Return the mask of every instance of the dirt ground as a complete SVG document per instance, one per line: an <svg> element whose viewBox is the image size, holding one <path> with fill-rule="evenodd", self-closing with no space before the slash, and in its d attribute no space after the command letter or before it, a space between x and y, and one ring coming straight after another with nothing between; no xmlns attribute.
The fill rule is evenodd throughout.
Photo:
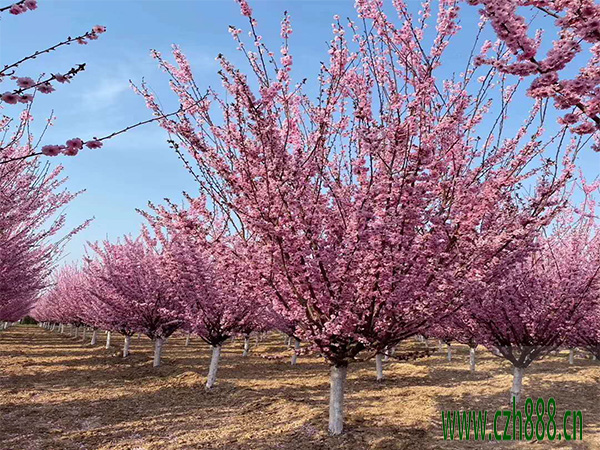
<svg viewBox="0 0 600 450"><path fill-rule="evenodd" d="M0 448L5 450L112 449L118 450L227 449L344 449L530 448L531 443L505 442L443 441L441 410L488 409L488 423L497 409L507 409L511 375L509 364L482 349L477 352L478 362L477 373L469 373L467 347L456 346L452 362L447 362L445 352L411 362L391 361L385 363L386 381L376 382L373 361L355 363L349 367L346 400L346 434L336 438L327 436L328 366L316 356L302 355L294 368L288 363L291 351L287 350L280 335L270 335L253 348L249 357L241 357L243 343L239 340L224 346L216 387L210 393L203 389L210 355L208 346L194 338L186 348L183 336L174 336L164 345L163 364L158 370L151 367L152 347L148 338L132 338L132 355L125 359L117 355L123 338L113 335L113 349L105 350L103 332L94 348L67 334L62 335L33 326L16 326L0 333ZM525 395L535 399L555 397L559 418L567 410L581 410L584 418L583 440L576 443L561 441L533 443L538 448L567 448L600 449L600 364L581 353L570 367L567 351L535 363L526 374L524 383ZM424 345L415 341L406 344L408 349Z"/></svg>

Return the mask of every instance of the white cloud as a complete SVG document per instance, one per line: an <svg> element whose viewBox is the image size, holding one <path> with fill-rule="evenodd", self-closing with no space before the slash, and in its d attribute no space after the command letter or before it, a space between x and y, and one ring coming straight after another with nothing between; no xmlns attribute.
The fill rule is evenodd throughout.
<svg viewBox="0 0 600 450"><path fill-rule="evenodd" d="M82 100L86 109L102 109L113 105L123 93L130 90L129 83L121 79L102 79L96 87L92 89L87 89L82 95Z"/></svg>

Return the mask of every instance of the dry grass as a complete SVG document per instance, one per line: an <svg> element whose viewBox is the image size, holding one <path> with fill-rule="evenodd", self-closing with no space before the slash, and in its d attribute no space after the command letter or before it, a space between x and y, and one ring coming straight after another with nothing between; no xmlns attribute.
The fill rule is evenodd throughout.
<svg viewBox="0 0 600 450"><path fill-rule="evenodd" d="M478 372L472 375L468 369L468 350L459 346L451 363L446 362L444 352L415 362L388 362L385 367L386 379L382 384L375 381L373 361L352 364L348 373L346 421L347 433L333 439L327 435L328 367L315 356L300 356L297 367L290 367L288 360L268 360L257 355L286 355L282 337L273 335L253 349L250 357L242 358L240 340L224 347L216 388L211 393L203 390L209 359L209 349L197 339L185 348L183 336L175 336L165 345L163 366L157 369L151 367L152 348L148 339L132 338L132 356L124 360L102 347L103 333L97 346L92 348L71 337L32 327L19 326L0 333L0 448L13 450L102 449L120 450L207 449L346 449L521 448L528 448L532 443L450 442L442 440L441 411L452 409L486 409L491 412L506 408L511 376L510 367L507 363L482 350L478 352ZM561 418L564 410L583 410L585 439L577 445L554 442L553 447L600 449L600 363L579 357L574 366L569 366L564 352L535 364L525 375L525 394L532 397L555 398ZM537 443L536 448L550 447L550 442ZM122 345L120 338L114 337L114 344Z"/></svg>

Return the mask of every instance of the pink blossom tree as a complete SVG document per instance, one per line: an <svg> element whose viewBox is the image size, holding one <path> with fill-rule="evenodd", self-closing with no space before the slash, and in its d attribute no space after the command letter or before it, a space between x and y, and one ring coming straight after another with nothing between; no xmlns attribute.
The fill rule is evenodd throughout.
<svg viewBox="0 0 600 450"><path fill-rule="evenodd" d="M31 315L38 321L65 324L70 324L75 327L86 326L84 310L89 299L86 295L83 276L80 269L75 266L65 266L55 271L52 285L36 303Z"/></svg>
<svg viewBox="0 0 600 450"><path fill-rule="evenodd" d="M590 311L589 311L578 325L570 330L567 337L567 342L571 348L576 347L580 347L586 350L592 354L594 359L600 360L600 306L597 306Z"/></svg>
<svg viewBox="0 0 600 450"><path fill-rule="evenodd" d="M600 304L600 238L594 218L585 208L580 215L570 210L561 215L546 236L539 236L536 251L519 261L498 261L488 272L488 278L477 284L478 296L473 293L468 308L477 328L482 343L510 362L514 368L514 376L511 397L517 403L521 396L524 371L530 364L562 345L570 334L581 327Z"/></svg>
<svg viewBox="0 0 600 450"><path fill-rule="evenodd" d="M477 63L490 65L504 73L525 77L534 78L527 93L534 98L552 100L556 108L566 112L560 119L561 123L569 125L576 134L593 134L596 142L594 149L600 151L600 99L597 94L600 84L600 6L592 0L543 0L534 2L527 0L468 0L471 5L482 5L481 14L489 22L503 46L486 43L477 59ZM488 54L493 48L497 51L496 55ZM534 32L536 26L540 27Z"/></svg>
<svg viewBox="0 0 600 450"><path fill-rule="evenodd" d="M122 355L125 359L130 353L131 337L135 334L138 321L134 315L136 311L132 309L129 300L118 292L109 281L107 269L98 258L92 258L86 255L85 259L84 271L88 294L95 299L100 306L101 313L94 318L101 328L107 331L106 342L106 349L110 348L111 342L111 332L117 332L124 336L124 341Z"/></svg>
<svg viewBox="0 0 600 450"><path fill-rule="evenodd" d="M529 247L539 228L551 221L562 200L562 190L571 175L571 161L579 145L566 139L567 125L560 126L556 134L545 133L540 118L541 103L536 103L514 135L507 138L505 123L514 88L502 88L506 76L491 68L479 85L473 67L456 79L439 81L434 73L441 67L443 53L458 29L458 6L451 2L439 2L436 33L428 50L423 48L424 24L432 14L427 1L420 19L415 19L400 0L393 5L401 23L397 26L385 13L377 0L357 1L358 16L369 24L362 33L352 20L345 27L336 16L327 61L320 66L317 99L311 100L304 90L306 79L295 83L292 78L293 59L287 43L292 30L286 14L280 31L284 41L278 60L256 32L257 24L246 1L240 0L242 14L248 18L256 49L250 51L240 39L240 29L230 28L251 69L249 78L220 54L222 82L228 97L226 102L214 89L202 94L183 53L175 47L175 66L154 52L162 68L171 76L171 84L185 112L158 122L174 136L172 146L226 221L241 237L251 235L248 268L269 288L277 312L298 324L299 335L331 363L330 432L337 435L343 430L343 396L347 367L363 349L379 352L419 332L425 325L452 312L481 265L512 248ZM151 91L143 84L139 90L155 115L163 114ZM487 100L495 89L498 108ZM543 157L547 146L553 148L553 159ZM524 184L534 185L529 194L522 193Z"/></svg>
<svg viewBox="0 0 600 450"><path fill-rule="evenodd" d="M100 274L101 281L113 292L115 297L127 300L127 328L147 335L154 343L154 354L153 367L160 366L163 345L166 339L183 326L185 318L183 309L173 294L170 283L161 273L161 249L151 240L126 236L122 241L111 243L107 241L90 245L102 267ZM102 297L100 293L97 298L102 298L110 305L113 300L112 296Z"/></svg>
<svg viewBox="0 0 600 450"><path fill-rule="evenodd" d="M204 199L190 199L190 206L187 210L170 203L169 208L150 206L156 215L145 214L163 247L162 260L162 272L164 277L170 280L174 298L183 306L185 313L185 327L211 346L212 356L206 385L206 389L211 389L216 381L218 365L222 346L225 341L253 324L254 314L261 305L258 300L258 291L247 275L243 263L244 242L229 236L222 223L208 211Z"/></svg>

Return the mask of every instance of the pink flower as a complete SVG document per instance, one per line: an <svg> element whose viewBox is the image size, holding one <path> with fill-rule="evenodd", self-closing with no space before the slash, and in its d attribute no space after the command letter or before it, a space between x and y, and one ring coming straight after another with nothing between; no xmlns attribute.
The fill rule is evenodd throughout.
<svg viewBox="0 0 600 450"><path fill-rule="evenodd" d="M88 39L92 40L96 40L98 39L98 35L95 33L91 33L87 35Z"/></svg>
<svg viewBox="0 0 600 450"><path fill-rule="evenodd" d="M21 103L28 103L33 101L33 95L29 94L25 94L20 96L19 101Z"/></svg>
<svg viewBox="0 0 600 450"><path fill-rule="evenodd" d="M19 96L11 92L6 92L0 97L5 103L12 104L16 104L19 100Z"/></svg>
<svg viewBox="0 0 600 450"><path fill-rule="evenodd" d="M563 118L564 123L569 124L573 124L577 123L578 119L578 117L576 114L570 113L568 114L566 114Z"/></svg>
<svg viewBox="0 0 600 450"><path fill-rule="evenodd" d="M42 84L37 88L40 93L47 94L52 92L55 90L50 83L47 82Z"/></svg>
<svg viewBox="0 0 600 450"><path fill-rule="evenodd" d="M101 34L105 32L106 31L106 27L101 25L97 25L92 28L92 31L97 34Z"/></svg>
<svg viewBox="0 0 600 450"><path fill-rule="evenodd" d="M101 141L95 139L90 141L89 141L85 144L87 148L92 149L94 149L101 148L103 144L102 143Z"/></svg>
<svg viewBox="0 0 600 450"><path fill-rule="evenodd" d="M66 143L66 147L69 149L74 149L79 150L83 148L83 141L79 138L72 138L74 139L67 140Z"/></svg>
<svg viewBox="0 0 600 450"><path fill-rule="evenodd" d="M47 156L56 156L61 153L62 147L58 145L44 145L41 150L42 154L46 155Z"/></svg>
<svg viewBox="0 0 600 450"><path fill-rule="evenodd" d="M584 134L590 134L594 132L596 128L596 126L592 123L588 121L586 121L576 127L575 126L572 130L574 133L583 135Z"/></svg>
<svg viewBox="0 0 600 450"><path fill-rule="evenodd" d="M78 38L77 41L80 45L87 45L87 41L86 40L82 38Z"/></svg>
<svg viewBox="0 0 600 450"><path fill-rule="evenodd" d="M33 10L37 9L38 5L37 4L37 0L27 0L24 2L24 6L28 8L29 10Z"/></svg>
<svg viewBox="0 0 600 450"><path fill-rule="evenodd" d="M18 15L26 12L27 10L27 8L22 4L13 4L9 10L10 13L14 15Z"/></svg>
<svg viewBox="0 0 600 450"><path fill-rule="evenodd" d="M251 17L252 11L247 1L245 0L236 0L240 5L241 14L247 17Z"/></svg>
<svg viewBox="0 0 600 450"><path fill-rule="evenodd" d="M53 74L54 77L57 82L62 83L69 83L70 81L68 77L64 75L60 74Z"/></svg>
<svg viewBox="0 0 600 450"><path fill-rule="evenodd" d="M22 77L17 79L17 85L22 88L30 88L36 84L34 80L32 78L28 77Z"/></svg>
<svg viewBox="0 0 600 450"><path fill-rule="evenodd" d="M73 147L69 147L67 146L63 151L64 154L68 156L74 156L78 154L79 150L78 148Z"/></svg>

